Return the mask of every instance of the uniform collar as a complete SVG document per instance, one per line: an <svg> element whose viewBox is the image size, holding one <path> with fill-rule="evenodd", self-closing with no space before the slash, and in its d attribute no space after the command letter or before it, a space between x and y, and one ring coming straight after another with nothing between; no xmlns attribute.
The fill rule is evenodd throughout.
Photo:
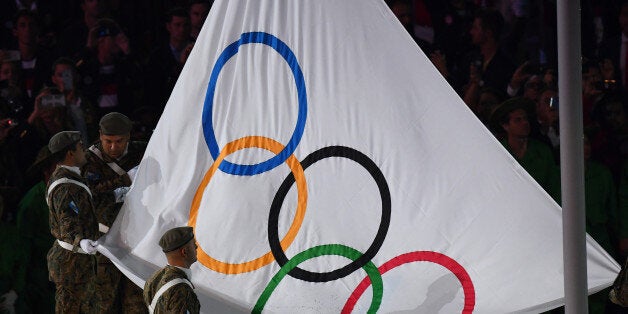
<svg viewBox="0 0 628 314"><path fill-rule="evenodd" d="M59 165L59 167L64 168L80 176L80 168L75 166Z"/></svg>
<svg viewBox="0 0 628 314"><path fill-rule="evenodd" d="M187 268L185 268L173 265L169 265L175 267L178 269L182 270L190 281L191 281L192 275L191 269Z"/></svg>

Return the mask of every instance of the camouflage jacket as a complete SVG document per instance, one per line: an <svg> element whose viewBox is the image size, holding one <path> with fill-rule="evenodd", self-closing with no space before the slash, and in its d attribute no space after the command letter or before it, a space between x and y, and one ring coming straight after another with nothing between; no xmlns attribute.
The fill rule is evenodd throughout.
<svg viewBox="0 0 628 314"><path fill-rule="evenodd" d="M142 142L129 142L127 153L119 160L115 160L103 153L102 144L99 142L93 145L101 152L102 159L90 150L87 150L87 163L81 170L95 198L99 204L96 208L96 214L98 222L108 227L114 222L121 207L122 203L116 203L112 191L120 187L127 187L131 185L131 180L127 174L119 175L107 163L114 162L125 171L128 171L139 164L142 158L146 148L146 143Z"/></svg>
<svg viewBox="0 0 628 314"><path fill-rule="evenodd" d="M90 239L94 240L99 237L97 221L94 212L94 205L91 195L81 186L71 183L58 184L48 195L49 202L49 219L51 234L57 239L68 243L78 248L81 239ZM76 283L87 282L94 274L94 257L86 254L76 253L63 248L55 241L47 256L49 275L50 280L57 283ZM66 178L84 183L80 175L64 167L57 167L50 179L48 186L59 179Z"/></svg>
<svg viewBox="0 0 628 314"><path fill-rule="evenodd" d="M162 295L156 304L154 311L155 314L166 313L186 313L186 311L193 314L200 313L200 304L194 290L188 285L184 283L180 283L173 286L164 293ZM184 271L174 266L168 265L152 275L150 279L146 281L143 294L146 304L150 305L156 292L164 285L168 282L175 279L180 278L188 279Z"/></svg>

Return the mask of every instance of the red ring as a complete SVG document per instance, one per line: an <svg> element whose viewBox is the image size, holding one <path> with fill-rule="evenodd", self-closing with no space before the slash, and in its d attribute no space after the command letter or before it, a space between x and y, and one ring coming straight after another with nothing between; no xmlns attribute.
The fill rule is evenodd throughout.
<svg viewBox="0 0 628 314"><path fill-rule="evenodd" d="M393 258L382 265L378 269L381 275L403 264L420 261L426 261L438 264L450 270L458 279L461 282L464 294L464 306L462 312L464 314L472 313L475 305L475 292L472 280L464 268L457 262L451 258L441 253L430 251L417 251L406 253ZM343 314L347 314L351 313L355 305L365 291L371 284L369 277L365 277L356 288L350 296L344 306L341 312Z"/></svg>

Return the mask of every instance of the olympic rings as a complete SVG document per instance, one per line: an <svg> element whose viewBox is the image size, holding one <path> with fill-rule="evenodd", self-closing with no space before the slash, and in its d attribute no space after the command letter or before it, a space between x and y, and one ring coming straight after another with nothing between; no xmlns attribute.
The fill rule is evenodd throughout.
<svg viewBox="0 0 628 314"><path fill-rule="evenodd" d="M461 265L453 259L441 253L429 251L416 251L396 256L378 268L379 273L382 275L388 271L406 263L421 261L427 261L436 263L448 269L458 278L462 285L464 294L464 306L462 312L464 314L468 314L472 313L475 305L475 291L473 283L469 275ZM363 279L345 303L341 313L346 314L351 313L355 305L370 283L370 276Z"/></svg>
<svg viewBox="0 0 628 314"><path fill-rule="evenodd" d="M341 146L330 146L318 150L310 154L302 161L301 165L303 169L307 169L312 164L324 158L331 157L344 157L352 160L363 166L371 175L378 186L381 197L382 205L382 215L380 225L374 241L364 254L352 262L341 268L330 272L320 273L309 272L297 267L290 271L289 276L311 282L322 282L329 281L344 277L363 266L368 262L376 255L386 236L390 222L391 210L391 203L390 192L386 180L381 171L374 162L362 153L352 148ZM289 261L280 244L278 234L278 219L281 205L291 186L295 179L292 175L288 175L278 190L272 203L269 215L268 234L269 243L271 251L279 265L283 266Z"/></svg>
<svg viewBox="0 0 628 314"><path fill-rule="evenodd" d="M245 148L256 147L268 150L274 153L278 153L284 148L282 144L272 139L259 136L249 136L238 139L227 144L221 152L204 176L196 192L192 202L188 224L190 226L195 227L198 214L198 210L206 187L219 166L226 156L234 152ZM290 168L293 176L296 177L298 194L297 199L297 207L294 219L288 231L281 242L281 248L286 249L290 246L302 224L305 214L307 199L307 187L304 174L304 171L299 162L292 154L285 160ZM218 272L229 274L237 274L252 271L260 268L268 264L274 260L272 253L268 252L260 257L245 263L234 264L222 262L211 257L199 245L197 250L198 256L198 260L207 267Z"/></svg>
<svg viewBox="0 0 628 314"><path fill-rule="evenodd" d="M460 264L443 254L429 251L418 251L400 255L388 261L378 268L373 264L372 260L382 246L390 226L391 212L391 197L386 179L376 164L364 154L352 148L341 146L331 146L322 148L310 154L300 163L293 154L300 142L304 131L307 114L307 100L305 80L297 59L291 49L282 41L270 34L263 32L251 32L241 34L240 39L227 46L219 56L212 70L205 97L202 118L203 134L214 162L205 174L192 200L188 225L195 227L201 202L206 188L217 169L229 174L251 176L271 170L285 162L292 172L283 181L274 198L269 212L268 237L270 252L247 262L235 264L223 262L210 257L199 244L197 251L199 261L205 266L215 271L227 274L238 274L256 270L276 260L281 268L268 284L256 302L253 312L259 314L282 279L287 275L306 281L315 282L325 282L345 277L361 267L366 271L367 277L362 280L345 303L341 313L350 313L368 286L372 285L373 293L369 313L377 311L381 305L383 293L383 284L382 275L388 271L406 263L421 261L428 261L442 265L455 274L462 284L465 299L463 313L471 313L475 305L475 290L470 276ZM218 145L212 120L215 92L220 72L225 65L239 50L240 46L254 43L267 45L276 51L285 60L292 72L297 90L298 106L297 120L293 134L285 146L275 140L261 136L247 136L230 142L221 149ZM350 247L340 244L319 245L296 254L291 260L286 257L285 250L292 244L303 222L307 205L307 187L304 170L316 162L329 157L344 157L357 162L367 170L378 186L382 203L382 216L378 231L372 243L364 253ZM317 273L306 271L298 267L303 261L324 255L336 255L346 257L352 261L345 266L329 272ZM280 242L278 231L278 217L285 198L293 183L297 184L297 206L294 218L284 238ZM239 165L223 160L235 151L251 147L261 148L276 154L271 158L258 164L248 165Z"/></svg>
<svg viewBox="0 0 628 314"><path fill-rule="evenodd" d="M261 313L271 294L285 276L294 269L301 263L312 258L324 255L337 255L346 257L355 261L363 256L362 253L348 246L337 244L330 244L312 247L296 255L282 267L279 271L271 280L258 299L251 313ZM371 303L368 313L375 313L380 306L383 294L383 282L380 273L375 265L370 260L361 267L366 271L369 281L373 283L373 294Z"/></svg>
<svg viewBox="0 0 628 314"><path fill-rule="evenodd" d="M255 175L273 169L285 161L293 153L300 141L304 131L307 114L307 104L306 87L304 77L296 57L290 48L282 41L270 34L262 32L251 32L247 33L243 33L238 41L234 42L225 48L218 58L212 70L206 94L202 115L202 121L204 137L210 151L211 156L216 160L221 150L220 151L214 131L212 117L214 97L218 77L222 69L229 59L235 55L238 51L240 46L252 43L261 43L269 46L279 53L287 63L293 74L297 91L299 107L299 111L294 132L290 140L282 150L273 157L261 163L250 165L241 165L233 164L225 160L220 164L219 169L226 173L236 175Z"/></svg>

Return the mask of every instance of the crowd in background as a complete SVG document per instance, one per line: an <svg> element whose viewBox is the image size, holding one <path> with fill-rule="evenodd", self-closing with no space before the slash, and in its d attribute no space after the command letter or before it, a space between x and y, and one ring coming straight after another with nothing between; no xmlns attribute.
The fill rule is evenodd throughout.
<svg viewBox="0 0 628 314"><path fill-rule="evenodd" d="M0 91L0 132L1 150L0 177L5 207L5 219L15 219L15 209L21 195L33 182L25 176L28 168L33 162L39 149L46 144L51 136L62 130L77 130L83 133L85 143L91 143L98 138L98 121L104 114L114 111L124 113L136 122L133 139L148 140L160 115L211 6L210 1L124 1L102 0L46 1L18 1L2 1L0 9Z"/></svg>
<svg viewBox="0 0 628 314"><path fill-rule="evenodd" d="M49 232L47 213L34 211L30 206L29 195L33 187L47 180L52 171L38 163L38 154L53 135L62 130L80 130L85 144L98 140L98 122L103 115L113 111L124 113L135 122L131 139L148 141L211 7L210 0L47 0L7 0L0 3L0 218L0 252L22 247L24 254L0 254L0 297L10 290L18 291L25 312L37 300L49 300L55 288L46 280L45 255L53 240ZM556 0L393 0L386 2L409 34L473 112L551 196L560 204L559 141L558 109L569 104L558 102ZM628 2L620 0L581 0L583 122L585 129L585 170L587 230L617 261L623 261L628 253L628 115L626 91L628 86ZM592 313L602 313L605 302L601 299L592 309ZM20 235L9 241L5 234Z"/></svg>
<svg viewBox="0 0 628 314"><path fill-rule="evenodd" d="M557 203L561 204L560 169L560 145L559 108L572 105L559 101L558 94L556 1L547 0L415 1L392 0L387 2L393 12L436 67L473 112L521 165ZM581 8L582 89L584 137L586 230L618 262L623 262L628 254L628 113L626 92L628 87L628 0L582 0ZM589 296L589 312L594 313L620 313L623 312L608 301L608 290Z"/></svg>

